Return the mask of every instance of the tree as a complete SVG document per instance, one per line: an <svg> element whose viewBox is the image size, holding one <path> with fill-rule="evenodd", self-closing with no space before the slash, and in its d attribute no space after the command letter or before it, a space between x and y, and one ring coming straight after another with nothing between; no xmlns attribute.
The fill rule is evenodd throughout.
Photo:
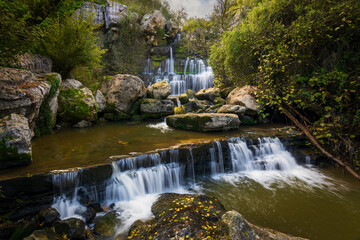
<svg viewBox="0 0 360 240"><path fill-rule="evenodd" d="M49 56L52 60L56 71L60 72L62 76L66 78L75 67L80 65L83 66L95 67L100 63L101 57L105 52L106 50L100 48L98 44L99 40L96 31L99 27L99 25L93 24L94 16L81 13L79 15L75 14L71 16L65 16L60 21L60 17L53 20L45 31L43 44L45 55Z"/></svg>

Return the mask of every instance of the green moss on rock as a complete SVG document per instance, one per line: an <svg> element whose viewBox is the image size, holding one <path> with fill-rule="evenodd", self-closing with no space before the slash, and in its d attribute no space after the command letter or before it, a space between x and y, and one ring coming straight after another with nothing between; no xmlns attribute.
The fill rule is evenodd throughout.
<svg viewBox="0 0 360 240"><path fill-rule="evenodd" d="M25 165L29 165L32 161L32 157L30 153L18 153L18 151L17 147L13 146L7 146L6 141L11 139L6 137L1 139L0 144L0 169L4 169L6 168Z"/></svg>

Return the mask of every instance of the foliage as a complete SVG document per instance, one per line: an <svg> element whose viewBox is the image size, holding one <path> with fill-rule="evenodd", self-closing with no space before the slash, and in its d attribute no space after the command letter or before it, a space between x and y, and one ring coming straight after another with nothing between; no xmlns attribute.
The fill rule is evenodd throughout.
<svg viewBox="0 0 360 240"><path fill-rule="evenodd" d="M96 67L100 64L101 56L106 52L100 48L97 43L99 40L95 31L100 26L93 23L94 16L90 15L86 16L82 12L78 15L67 16L62 20L58 17L52 21L49 27L45 30L43 43L45 54L51 58L53 62L56 71L60 72L62 76L66 78L73 69L77 66L88 66L92 68Z"/></svg>
<svg viewBox="0 0 360 240"><path fill-rule="evenodd" d="M178 107L174 107L174 113L175 115L180 114L185 114L185 107L182 105Z"/></svg>
<svg viewBox="0 0 360 240"><path fill-rule="evenodd" d="M255 5L247 6L248 14L242 18L238 26L223 35L220 42L211 48L210 62L215 72L217 85L230 85L241 86L247 84L257 85L259 89L258 93L259 101L267 111L283 106L306 117L313 123L309 126L320 143L326 146L335 153L352 160L355 168L356 156L360 155L357 151L360 138L360 123L359 119L360 97L357 93L360 89L360 68L359 64L360 56L360 2L355 0L336 1L332 0L321 1L301 0L266 0ZM344 156L348 153L356 155Z"/></svg>
<svg viewBox="0 0 360 240"><path fill-rule="evenodd" d="M142 62L144 58L145 60L146 47L142 33L141 27L131 16L127 16L122 19L120 23L120 29L122 30L117 33L109 33L114 35L115 40L112 44L111 48L106 55L106 70L108 74L115 74L119 73L134 74L138 73L142 68Z"/></svg>

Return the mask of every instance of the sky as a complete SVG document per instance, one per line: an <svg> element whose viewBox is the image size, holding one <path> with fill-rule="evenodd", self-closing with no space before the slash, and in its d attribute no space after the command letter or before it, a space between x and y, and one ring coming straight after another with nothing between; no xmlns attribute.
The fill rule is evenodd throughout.
<svg viewBox="0 0 360 240"><path fill-rule="evenodd" d="M181 8L181 6L183 6L188 14L189 17L204 17L209 13L210 13L213 8L215 4L215 0L167 0L170 4L171 7L176 10Z"/></svg>

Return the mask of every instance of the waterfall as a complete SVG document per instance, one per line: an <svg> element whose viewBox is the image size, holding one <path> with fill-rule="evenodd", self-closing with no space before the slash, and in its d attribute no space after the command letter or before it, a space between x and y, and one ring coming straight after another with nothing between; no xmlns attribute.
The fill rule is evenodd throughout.
<svg viewBox="0 0 360 240"><path fill-rule="evenodd" d="M215 144L217 149L217 153L216 155L215 145L214 147L209 149L210 155L210 164L211 176L216 176L216 175L224 173L224 162L221 144L219 141L216 141Z"/></svg>

